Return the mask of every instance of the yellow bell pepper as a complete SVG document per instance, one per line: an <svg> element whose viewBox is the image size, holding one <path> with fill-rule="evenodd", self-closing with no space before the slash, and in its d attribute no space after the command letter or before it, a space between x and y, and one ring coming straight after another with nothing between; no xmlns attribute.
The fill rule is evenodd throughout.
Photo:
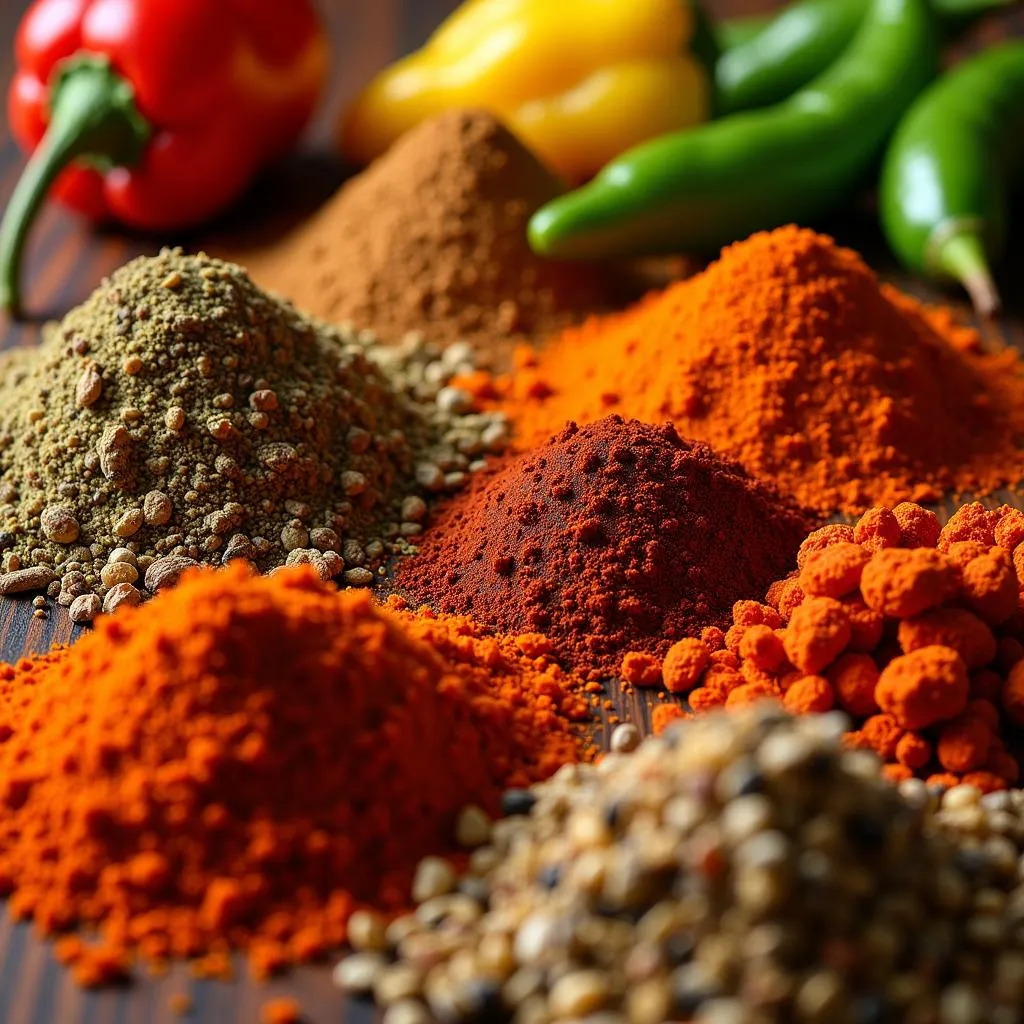
<svg viewBox="0 0 1024 1024"><path fill-rule="evenodd" d="M341 123L341 149L351 161L365 165L386 150L406 130L446 108L485 108L499 117L550 166L573 184L589 177L620 153L650 138L694 125L709 116L710 88L705 68L688 50L696 27L690 0L468 0L441 25L424 47L377 75L345 114Z"/></svg>

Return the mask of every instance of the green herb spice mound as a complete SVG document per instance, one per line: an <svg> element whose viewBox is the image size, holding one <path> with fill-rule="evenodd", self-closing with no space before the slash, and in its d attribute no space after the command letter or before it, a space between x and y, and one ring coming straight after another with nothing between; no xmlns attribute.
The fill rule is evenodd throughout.
<svg viewBox="0 0 1024 1024"><path fill-rule="evenodd" d="M254 286L241 267L168 249L155 258L140 258L122 268L55 328L35 353L14 352L0 360L0 594L49 586L79 621L94 616L103 597L107 611L169 584L189 565L247 558L263 571L288 563L312 562L324 578L340 575L350 584L366 584L403 539L417 535L426 509L422 492L454 489L464 481L472 456L504 439L504 424L491 418L461 415L460 393L442 385L457 367L449 354L434 364L416 343L380 356L374 338L314 321Z"/></svg>

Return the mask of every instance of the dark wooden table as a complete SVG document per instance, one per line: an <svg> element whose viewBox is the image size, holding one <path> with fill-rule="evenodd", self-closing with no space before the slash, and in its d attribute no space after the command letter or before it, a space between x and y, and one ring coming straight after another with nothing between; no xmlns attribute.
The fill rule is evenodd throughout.
<svg viewBox="0 0 1024 1024"><path fill-rule="evenodd" d="M36 344L42 321L59 317L89 294L103 276L135 255L150 253L169 241L196 248L206 239L244 235L273 217L297 218L325 199L344 180L345 169L331 153L332 128L339 110L379 66L420 44L442 17L457 6L457 0L321 0L334 44L334 66L328 98L315 121L303 151L285 165L268 172L238 206L204 234L177 238L156 238L93 230L57 208L47 208L39 221L29 250L26 274L29 321L22 324L0 323L0 347ZM333 987L327 968L303 969L266 985L251 984L241 964L236 984L194 980L182 964L160 979L143 978L129 988L95 993L82 992L56 963L49 946L36 940L27 926L14 926L5 914L0 917L0 1024L167 1024L176 1019L169 1004L171 995L188 994L194 1006L188 1019L203 1024L256 1024L264 1001L285 994L299 999L311 1024L369 1019L369 1009L345 1002ZM29 602L0 599L0 660L13 661L24 654L74 639L66 611L52 606L46 619L33 619ZM891 266L867 205L828 225L840 240L861 250L884 271ZM1024 246L1002 275L1013 313L999 326L1004 338L1024 348L1024 300L1016 283L1024 279ZM11 79L13 34L28 0L0 0L0 84ZM1017 9L977 25L966 45L975 47L1011 33L1024 34L1024 11ZM0 197L6 200L24 163L5 123L0 123ZM774 7L772 0L708 0L718 16L752 13ZM649 708L633 697L620 711L645 726ZM919 294L938 299L938 294L895 274L895 280Z"/></svg>

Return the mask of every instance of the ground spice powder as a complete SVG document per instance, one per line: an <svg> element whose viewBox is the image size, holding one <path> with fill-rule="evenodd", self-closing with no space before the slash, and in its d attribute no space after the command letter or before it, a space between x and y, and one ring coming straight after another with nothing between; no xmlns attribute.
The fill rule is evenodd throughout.
<svg viewBox="0 0 1024 1024"><path fill-rule="evenodd" d="M809 523L803 514L769 487L751 479L734 463L720 458L705 446L682 440L670 424L655 426L612 416L582 428L571 424L533 452L522 456L442 512L435 528L425 533L420 552L398 568L397 586L413 598L449 612L467 613L506 632L536 631L547 635L561 658L591 675L611 674L627 648L664 653L670 643L711 622L726 624L734 601L759 594L792 558Z"/></svg>
<svg viewBox="0 0 1024 1024"><path fill-rule="evenodd" d="M1016 351L984 352L976 332L957 326L948 311L930 311L879 282L856 254L811 231L787 226L730 246L707 271L653 295L623 314L594 319L563 334L541 352L523 351L519 373L509 379L466 381L485 396L497 388L518 428L518 444L525 449L542 441L569 419L585 424L614 411L648 421L672 420L684 435L702 440L812 508L854 512L903 500L930 501L949 490L986 492L1024 476L1024 454L1017 445L1024 430L1024 377Z"/></svg>
<svg viewBox="0 0 1024 1024"><path fill-rule="evenodd" d="M724 635L680 642L670 649L662 666L662 680L671 692L686 694L689 707L698 714L719 707L734 708L768 698L778 699L791 713L806 714L841 709L854 720L846 745L875 751L885 763L884 773L895 781L917 777L936 785L971 784L986 793L1018 784L1020 731L1024 723L1024 513L1007 505L992 509L975 502L961 507L941 529L936 515L917 505L905 502L892 509L873 507L854 526L830 525L808 535L797 555L795 571L768 587L765 604L738 602L731 627Z"/></svg>
<svg viewBox="0 0 1024 1024"><path fill-rule="evenodd" d="M593 266L555 263L535 257L526 242L526 225L531 214L565 188L495 117L482 111L453 111L427 121L410 131L376 163L342 188L313 218L273 248L245 256L256 281L289 297L301 308L335 322L349 321L392 341L413 330L440 342L479 337L483 350L502 337L544 335L607 304L603 271Z"/></svg>
<svg viewBox="0 0 1024 1024"><path fill-rule="evenodd" d="M483 423L439 401L440 382L423 382L423 367L412 352L381 347L368 337L311 320L257 288L239 266L169 250L125 265L55 328L38 351L0 359L0 554L5 572L35 573L39 589L62 577L67 603L91 591L105 598L120 585L132 600L173 580L187 564L247 559L263 570L299 560L315 564L325 578L343 573L350 584L367 583L402 539L417 532L425 511L423 496L459 486L471 461L456 445L468 438L479 459ZM10 585L25 589L20 577L0 578L0 594Z"/></svg>
<svg viewBox="0 0 1024 1024"><path fill-rule="evenodd" d="M127 969L129 951L137 947L147 960L208 955L203 971L223 973L230 948L246 949L257 975L314 956L344 941L348 916L358 900L391 909L407 903L413 869L422 855L453 849L453 821L468 804L497 816L503 788L529 786L580 754L571 719L587 716L587 703L575 684L527 639L488 637L469 620L427 618L375 606L365 591L336 592L307 566L260 578L234 565L226 570L193 570L174 588L146 605L104 619L73 647L0 668L0 884L15 918L31 918L45 935L82 923L98 924L102 944L91 949L73 935L58 948L84 984L100 983Z"/></svg>

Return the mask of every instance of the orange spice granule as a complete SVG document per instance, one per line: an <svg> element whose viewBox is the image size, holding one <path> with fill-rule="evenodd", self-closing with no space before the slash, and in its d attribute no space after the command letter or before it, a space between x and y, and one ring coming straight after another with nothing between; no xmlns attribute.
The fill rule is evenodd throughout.
<svg viewBox="0 0 1024 1024"><path fill-rule="evenodd" d="M624 681L638 687L656 687L662 682L662 669L660 660L653 655L643 652L627 652L623 658L621 668L621 676Z"/></svg>
<svg viewBox="0 0 1024 1024"><path fill-rule="evenodd" d="M652 731L654 735L660 735L673 723L688 717L687 712L676 704L660 704L652 710Z"/></svg>
<svg viewBox="0 0 1024 1024"><path fill-rule="evenodd" d="M277 998L264 1003L260 1010L260 1024L300 1024L303 1018L300 1004L292 998Z"/></svg>
<svg viewBox="0 0 1024 1024"><path fill-rule="evenodd" d="M193 1010L193 1003L191 997L184 993L173 993L168 1000L168 1007L171 1013L177 1016L186 1016Z"/></svg>
<svg viewBox="0 0 1024 1024"><path fill-rule="evenodd" d="M14 918L32 918L42 934L55 935L80 923L97 925L98 941L64 940L57 951L83 985L100 985L128 973L135 950L147 962L193 957L196 976L221 976L230 971L232 949L247 951L257 977L320 955L344 942L348 916L360 900L391 911L408 905L411 876L422 855L455 851L453 825L460 810L471 803L496 816L503 788L528 786L581 756L581 742L573 722L590 717L581 682L544 656L532 657L515 638L489 635L469 619L410 613L398 602L381 609L366 592L338 592L305 566L258 578L236 563L221 571L196 571L150 602L103 619L73 647L0 668L0 882Z"/></svg>
<svg viewBox="0 0 1024 1024"><path fill-rule="evenodd" d="M780 628L752 624L757 601L738 602L727 635L731 642L729 667L717 665L713 654L699 678L687 677L689 707L697 714L719 706L733 707L772 695L797 715L840 708L854 719L847 745L873 751L885 762L886 775L895 780L916 776L938 785L973 784L987 792L1019 782L1018 729L1024 727L1024 513L1007 506L988 508L978 502L964 506L942 527L933 513L906 501L890 511L872 507L855 526L828 526L812 532L801 546L792 575L769 586L766 601L779 612Z"/></svg>
<svg viewBox="0 0 1024 1024"><path fill-rule="evenodd" d="M711 657L711 653L703 641L695 638L688 638L677 642L667 652L661 671L666 689L672 693L686 693L694 687L707 666Z"/></svg>

